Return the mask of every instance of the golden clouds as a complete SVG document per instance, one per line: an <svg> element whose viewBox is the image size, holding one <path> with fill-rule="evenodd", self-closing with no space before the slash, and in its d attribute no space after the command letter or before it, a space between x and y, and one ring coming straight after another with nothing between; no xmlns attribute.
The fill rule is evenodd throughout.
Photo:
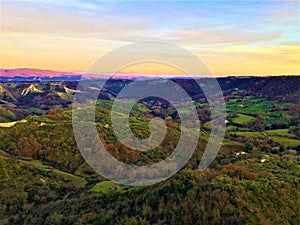
<svg viewBox="0 0 300 225"><path fill-rule="evenodd" d="M280 5L272 7L268 4L254 8L252 6L241 8L236 4L230 5L226 3L214 5L204 4L202 8L189 6L188 10L180 12L174 7L166 7L167 14L161 12L159 7L150 8L144 7L143 3L124 6L112 3L90 3L79 1L34 1L22 2L6 1L2 2L1 17L1 50L0 55L2 68L12 68L25 67L58 70L77 70L84 71L101 56L120 46L137 41L142 41L155 38L176 44L188 49L206 63L213 72L218 75L259 75L300 74L299 63L300 52L298 39L299 31L299 8L295 7L296 3L277 3ZM159 65L134 65L128 72L138 72L148 74L174 74L179 72L172 68ZM184 61L186 56L174 53L166 52L169 57L175 57ZM168 14L181 15L172 18ZM242 6L247 5L247 2L243 2ZM146 55L145 51L140 53Z"/></svg>
<svg viewBox="0 0 300 225"><path fill-rule="evenodd" d="M300 75L300 48L297 46L269 46L252 48L248 48L240 46L231 46L231 47L216 49L212 50L205 54L206 53L198 55L206 62L215 74L220 75Z"/></svg>

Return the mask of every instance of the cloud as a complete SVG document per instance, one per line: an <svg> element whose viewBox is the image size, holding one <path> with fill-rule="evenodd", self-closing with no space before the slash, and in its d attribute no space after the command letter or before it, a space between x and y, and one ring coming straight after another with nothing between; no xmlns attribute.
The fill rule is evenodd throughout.
<svg viewBox="0 0 300 225"><path fill-rule="evenodd" d="M209 30L202 31L200 30L190 29L188 30L180 30L169 35L163 37L171 40L186 41L194 42L199 43L234 43L239 44L253 42L272 40L281 36L281 31L275 31L267 32L263 33L258 30L245 29L243 30L233 30L229 29L209 31Z"/></svg>
<svg viewBox="0 0 300 225"><path fill-rule="evenodd" d="M186 4L182 2L172 2L172 4L165 2L112 2L72 0L68 1L50 0L32 1L3 1L1 9L1 55L4 65L11 67L42 67L67 70L83 70L98 57L125 43L139 41L151 38L158 38L186 47L206 61L219 74L238 72L249 73L262 71L266 73L268 68L274 72L281 73L300 70L296 65L299 60L299 44L298 40L299 32L299 21L295 16L299 15L299 7L294 3L259 1L249 3L245 1L236 1L232 4L221 1L213 2L209 1L193 2ZM164 52L172 57L184 58L184 56Z"/></svg>
<svg viewBox="0 0 300 225"><path fill-rule="evenodd" d="M270 12L266 12L264 15L264 17L269 18L274 20L278 19L282 20L283 19L291 19L299 23L299 2L297 1L283 1L279 3L281 4L276 3L278 4L278 7L272 8L274 9Z"/></svg>
<svg viewBox="0 0 300 225"><path fill-rule="evenodd" d="M79 4L73 2L76 7L76 11L74 8L68 9L45 5L39 5L35 6L30 4L26 5L21 5L11 4L8 2L4 2L2 8L2 13L1 28L2 32L44 33L58 36L81 37L85 37L98 39L117 40L127 40L134 41L140 39L145 36L151 36L151 31L150 30L154 23L148 23L142 19L138 18L133 15L121 16L116 13L99 12L98 4L94 3L82 2ZM94 7L98 11L92 12L87 10ZM71 8L73 4L68 3L67 6ZM82 11L77 9L85 9Z"/></svg>

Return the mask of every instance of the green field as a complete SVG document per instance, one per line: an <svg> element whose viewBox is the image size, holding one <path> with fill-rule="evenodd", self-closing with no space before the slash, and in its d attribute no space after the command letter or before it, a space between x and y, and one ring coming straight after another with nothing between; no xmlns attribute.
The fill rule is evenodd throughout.
<svg viewBox="0 0 300 225"><path fill-rule="evenodd" d="M291 104L287 102L285 103L278 103L274 101L269 101L263 98L249 99L245 98L248 96L246 96L238 102L237 101L236 99L229 99L227 105L227 111L234 111L239 112L243 114L249 114L254 115L259 112L260 114L265 116L269 113L269 109L273 106L275 106L281 108L289 105Z"/></svg>
<svg viewBox="0 0 300 225"><path fill-rule="evenodd" d="M233 119L233 122L240 125L245 125L251 121L255 119L255 117L246 115L244 114L238 114L238 116L237 117Z"/></svg>
<svg viewBox="0 0 300 225"><path fill-rule="evenodd" d="M288 129L277 129L275 130L267 130L266 133L271 136L278 136L285 137L294 138L295 136L294 134L288 133Z"/></svg>
<svg viewBox="0 0 300 225"><path fill-rule="evenodd" d="M300 145L300 140L293 139L284 137L277 136L273 136L275 137L272 137L273 141L274 141L284 146L296 146Z"/></svg>
<svg viewBox="0 0 300 225"><path fill-rule="evenodd" d="M89 190L92 192L101 192L106 194L114 191L122 192L124 191L124 187L123 187L119 185L114 182L110 181L103 181L99 183L98 183Z"/></svg>
<svg viewBox="0 0 300 225"><path fill-rule="evenodd" d="M265 138L266 136L260 132L231 132L239 136L248 137L254 137Z"/></svg>

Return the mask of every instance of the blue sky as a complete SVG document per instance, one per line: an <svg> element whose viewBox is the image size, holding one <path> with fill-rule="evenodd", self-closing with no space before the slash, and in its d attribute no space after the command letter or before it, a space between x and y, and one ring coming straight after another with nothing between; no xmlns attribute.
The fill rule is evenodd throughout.
<svg viewBox="0 0 300 225"><path fill-rule="evenodd" d="M299 1L191 1L187 2L175 1L125 1L43 1L3 1L1 9L1 42L3 67L32 67L52 69L83 70L96 58L124 44L147 39L156 38L177 44L188 49L197 55L217 74L283 74L299 74L299 19ZM73 54L82 56L77 58Z"/></svg>

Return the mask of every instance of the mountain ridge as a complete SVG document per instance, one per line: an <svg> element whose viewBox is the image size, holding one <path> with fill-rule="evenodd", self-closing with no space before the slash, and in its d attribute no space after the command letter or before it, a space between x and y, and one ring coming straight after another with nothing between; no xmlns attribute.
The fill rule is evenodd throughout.
<svg viewBox="0 0 300 225"><path fill-rule="evenodd" d="M72 78L76 80L80 79L83 75L85 79L102 78L110 78L112 74L114 79L122 78L126 79L143 78L172 78L183 79L188 78L186 79L193 78L207 78L211 77L215 78L238 77L265 77L296 76L300 76L300 75L291 75L287 74L279 75L246 75L248 76L242 75L226 75L218 76L214 75L210 76L194 75L179 75L173 74L175 75L153 74L142 74L134 72L129 73L125 72L101 73L85 71L60 71L44 69L24 68L17 68L13 69L0 69L0 80L5 78L9 79L18 78L29 78L38 80L44 78L54 79L57 78L66 78L66 80Z"/></svg>

